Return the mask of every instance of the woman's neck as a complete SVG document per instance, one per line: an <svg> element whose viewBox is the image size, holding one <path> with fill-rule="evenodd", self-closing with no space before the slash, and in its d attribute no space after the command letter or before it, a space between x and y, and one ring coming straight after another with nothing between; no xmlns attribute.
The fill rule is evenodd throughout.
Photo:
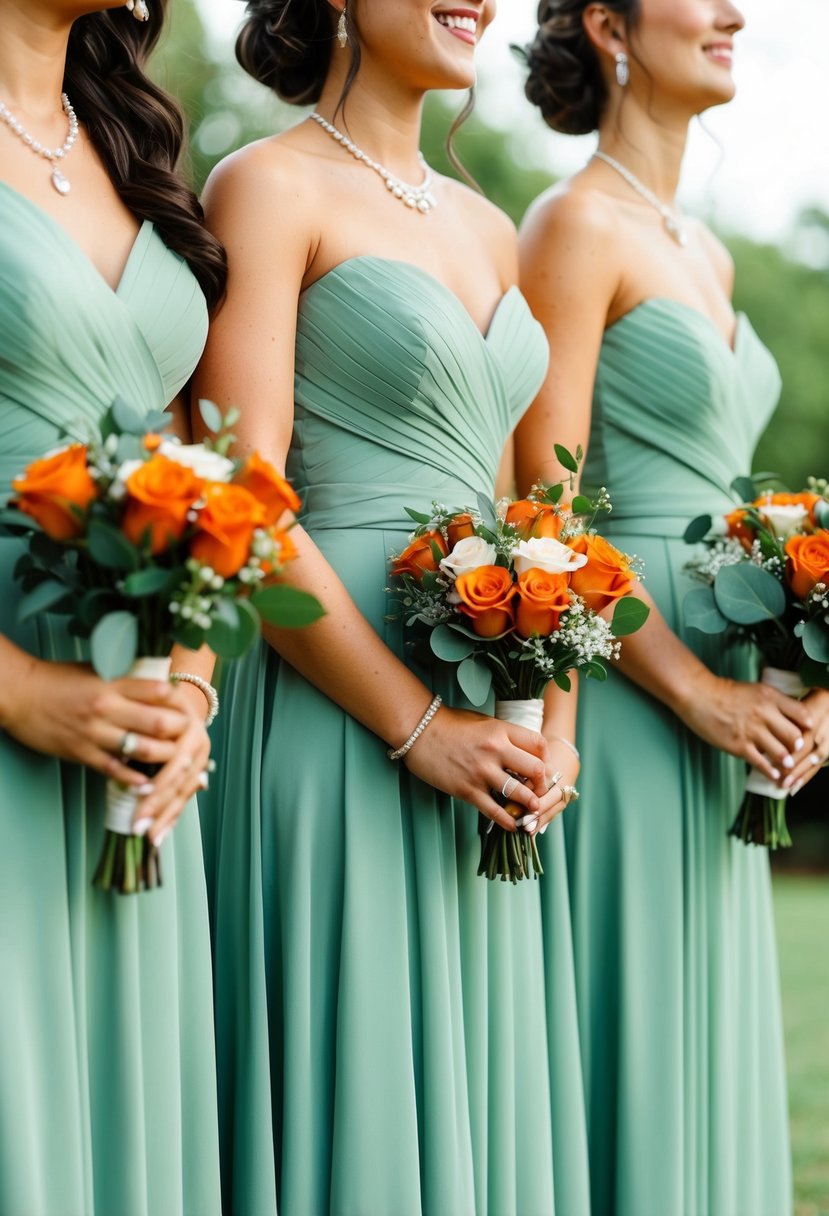
<svg viewBox="0 0 829 1216"><path fill-rule="evenodd" d="M71 24L33 0L7 0L0 10L0 98L16 113L41 122L49 121L61 112L60 98L63 82L68 41Z"/></svg>
<svg viewBox="0 0 829 1216"><path fill-rule="evenodd" d="M635 98L629 97L612 113L607 114L599 132L599 149L620 162L656 194L659 199L670 205L675 199L688 135L689 117L686 113L669 116L658 116L642 110Z"/></svg>
<svg viewBox="0 0 829 1216"><path fill-rule="evenodd" d="M347 62L342 69L337 61L326 82L317 109L320 115L348 134L350 139L369 156L403 180L417 181L421 174L418 156L420 141L424 95L375 79L368 64L361 65L360 72L349 91L343 108L336 112L347 74Z"/></svg>

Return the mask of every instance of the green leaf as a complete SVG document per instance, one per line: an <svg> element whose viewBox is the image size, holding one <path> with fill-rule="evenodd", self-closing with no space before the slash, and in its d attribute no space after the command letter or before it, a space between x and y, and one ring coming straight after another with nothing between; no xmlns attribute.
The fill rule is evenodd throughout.
<svg viewBox="0 0 829 1216"><path fill-rule="evenodd" d="M804 685L809 688L829 688L829 667L825 664L819 663L811 659L807 658L801 666L798 673Z"/></svg>
<svg viewBox="0 0 829 1216"><path fill-rule="evenodd" d="M147 454L142 437L129 433L119 435L115 455L116 463L121 464L130 461L146 459Z"/></svg>
<svg viewBox="0 0 829 1216"><path fill-rule="evenodd" d="M600 682L605 682L608 678L608 673L604 664L597 660L593 660L580 668L581 672L588 678L594 679Z"/></svg>
<svg viewBox="0 0 829 1216"><path fill-rule="evenodd" d="M704 586L696 588L688 592L683 602L683 613L686 626L707 634L716 634L724 631L728 625L727 619L718 609L713 587Z"/></svg>
<svg viewBox="0 0 829 1216"><path fill-rule="evenodd" d="M189 650L198 651L205 641L206 631L191 621L181 621L173 630L173 640L178 644Z"/></svg>
<svg viewBox="0 0 829 1216"><path fill-rule="evenodd" d="M751 503L758 495L757 489L752 478L748 477L737 477L732 482L730 487L732 491L742 503Z"/></svg>
<svg viewBox="0 0 829 1216"><path fill-rule="evenodd" d="M124 595L133 598L139 598L170 593L178 587L184 579L184 571L180 568L172 570L159 567L150 567L130 573L124 581Z"/></svg>
<svg viewBox="0 0 829 1216"><path fill-rule="evenodd" d="M564 673L558 673L554 678L554 682L563 692L570 692L572 688L572 682L569 676Z"/></svg>
<svg viewBox="0 0 829 1216"><path fill-rule="evenodd" d="M110 415L116 429L123 433L140 436L144 434L146 429L145 419L133 406L129 404L121 397L117 395L111 407Z"/></svg>
<svg viewBox="0 0 829 1216"><path fill-rule="evenodd" d="M260 632L260 622L258 616L245 600L235 601L226 599L221 602L221 615L216 616L211 627L206 636L207 645L222 659L234 660L242 656L256 641Z"/></svg>
<svg viewBox="0 0 829 1216"><path fill-rule="evenodd" d="M618 601L615 608L611 624L612 631L617 639L631 635L643 626L650 613L650 607L642 601L633 596L626 596Z"/></svg>
<svg viewBox="0 0 829 1216"><path fill-rule="evenodd" d="M576 458L572 455L568 449L561 445L555 443L554 448L557 459L562 466L570 472L574 474L578 472L579 464Z"/></svg>
<svg viewBox="0 0 829 1216"><path fill-rule="evenodd" d="M217 435L223 428L223 417L221 412L217 406L211 401L207 399L200 399L198 404L200 413L203 421L207 429Z"/></svg>
<svg viewBox="0 0 829 1216"><path fill-rule="evenodd" d="M829 627L819 619L812 619L805 623L802 636L804 650L809 658L820 664L829 664Z"/></svg>
<svg viewBox="0 0 829 1216"><path fill-rule="evenodd" d="M471 704L477 707L483 704L489 695L492 683L492 675L486 664L472 657L468 657L461 662L457 670L457 678L462 691Z"/></svg>
<svg viewBox="0 0 829 1216"><path fill-rule="evenodd" d="M590 499L583 495L576 495L573 500L571 507L572 513L578 515L585 515L592 514L594 509L593 504Z"/></svg>
<svg viewBox="0 0 829 1216"><path fill-rule="evenodd" d="M137 653L138 639L138 620L131 612L117 611L108 614L99 620L91 635L91 655L93 667L103 679L111 680L124 676L133 664Z"/></svg>
<svg viewBox="0 0 829 1216"><path fill-rule="evenodd" d="M88 536L89 551L92 558L100 565L109 569L122 570L134 570L138 564L138 551L116 527L102 521L95 520L90 524Z"/></svg>
<svg viewBox="0 0 829 1216"><path fill-rule="evenodd" d="M445 625L439 625L431 632L430 639L431 650L438 658L448 662L459 662L469 656L474 651L474 643L467 638Z"/></svg>
<svg viewBox="0 0 829 1216"><path fill-rule="evenodd" d="M410 508L406 507L404 509L407 515L415 522L420 525L427 525L430 521L432 517L428 514L416 511Z"/></svg>
<svg viewBox="0 0 829 1216"><path fill-rule="evenodd" d="M299 628L308 626L325 615L325 610L316 598L308 593L287 585L275 583L255 593L251 598L252 605L265 622L281 628Z"/></svg>
<svg viewBox="0 0 829 1216"><path fill-rule="evenodd" d="M479 514L484 525L492 531L497 531L497 517L494 503L490 498L478 492L476 496L477 500Z"/></svg>
<svg viewBox="0 0 829 1216"><path fill-rule="evenodd" d="M738 565L722 568L716 576L714 590L717 607L729 621L742 625L751 625L781 617L785 611L786 599L784 590L780 582L769 572L747 562Z"/></svg>
<svg viewBox="0 0 829 1216"><path fill-rule="evenodd" d="M18 619L21 623L41 613L55 610L71 596L71 592L64 583L48 578L40 583L35 588L22 598L18 612Z"/></svg>
<svg viewBox="0 0 829 1216"><path fill-rule="evenodd" d="M115 610L116 594L108 589L98 588L86 592L76 607L75 614L76 620L89 632L105 614Z"/></svg>
<svg viewBox="0 0 829 1216"><path fill-rule="evenodd" d="M160 410L151 412L143 418L144 433L158 433L162 432L170 427L173 421L173 415L165 410L163 411Z"/></svg>
<svg viewBox="0 0 829 1216"><path fill-rule="evenodd" d="M439 546L435 540L430 538L429 544L433 560L434 560L435 564L439 566L445 555L443 551Z"/></svg>
<svg viewBox="0 0 829 1216"><path fill-rule="evenodd" d="M712 524L712 517L709 515L701 515L690 522L684 533L684 541L690 544L695 544L704 540L711 530Z"/></svg>
<svg viewBox="0 0 829 1216"><path fill-rule="evenodd" d="M13 569L13 578L17 580L23 577L23 575L34 568L35 563L30 553L27 552L20 555Z"/></svg>
<svg viewBox="0 0 829 1216"><path fill-rule="evenodd" d="M16 532L20 530L40 534L41 528L32 517L20 511L8 507L0 510L0 528L7 529Z"/></svg>

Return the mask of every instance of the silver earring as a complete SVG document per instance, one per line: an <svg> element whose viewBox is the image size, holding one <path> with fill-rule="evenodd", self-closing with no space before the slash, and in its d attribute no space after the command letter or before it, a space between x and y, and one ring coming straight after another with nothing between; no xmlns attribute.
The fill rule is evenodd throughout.
<svg viewBox="0 0 829 1216"><path fill-rule="evenodd" d="M125 6L132 14L135 19L142 22L149 21L149 11L146 0L125 0Z"/></svg>
<svg viewBox="0 0 829 1216"><path fill-rule="evenodd" d="M340 15L337 27L337 39L340 47L345 50L349 40L347 23L346 6L344 5Z"/></svg>
<svg viewBox="0 0 829 1216"><path fill-rule="evenodd" d="M625 52L620 52L615 56L616 72L616 78L620 87L624 88L628 84L630 76L628 58Z"/></svg>

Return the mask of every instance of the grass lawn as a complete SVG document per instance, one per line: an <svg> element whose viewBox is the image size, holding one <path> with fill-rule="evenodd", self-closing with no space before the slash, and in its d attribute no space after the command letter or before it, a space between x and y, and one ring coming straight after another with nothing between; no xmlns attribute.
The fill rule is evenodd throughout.
<svg viewBox="0 0 829 1216"><path fill-rule="evenodd" d="M794 1164L796 1216L829 1216L829 877L796 877L777 875L774 882L775 902L782 982Z"/></svg>

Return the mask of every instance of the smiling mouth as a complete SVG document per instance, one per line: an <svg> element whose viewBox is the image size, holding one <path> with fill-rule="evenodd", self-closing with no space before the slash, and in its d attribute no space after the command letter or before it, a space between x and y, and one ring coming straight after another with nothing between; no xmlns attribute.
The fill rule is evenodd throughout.
<svg viewBox="0 0 829 1216"><path fill-rule="evenodd" d="M475 46L477 39L477 30L478 20L477 15L466 10L457 10L448 12L439 12L435 14L436 21L453 36L466 43Z"/></svg>
<svg viewBox="0 0 829 1216"><path fill-rule="evenodd" d="M726 44L714 44L703 48L705 54L710 59L722 66L730 68L733 66L733 47Z"/></svg>

